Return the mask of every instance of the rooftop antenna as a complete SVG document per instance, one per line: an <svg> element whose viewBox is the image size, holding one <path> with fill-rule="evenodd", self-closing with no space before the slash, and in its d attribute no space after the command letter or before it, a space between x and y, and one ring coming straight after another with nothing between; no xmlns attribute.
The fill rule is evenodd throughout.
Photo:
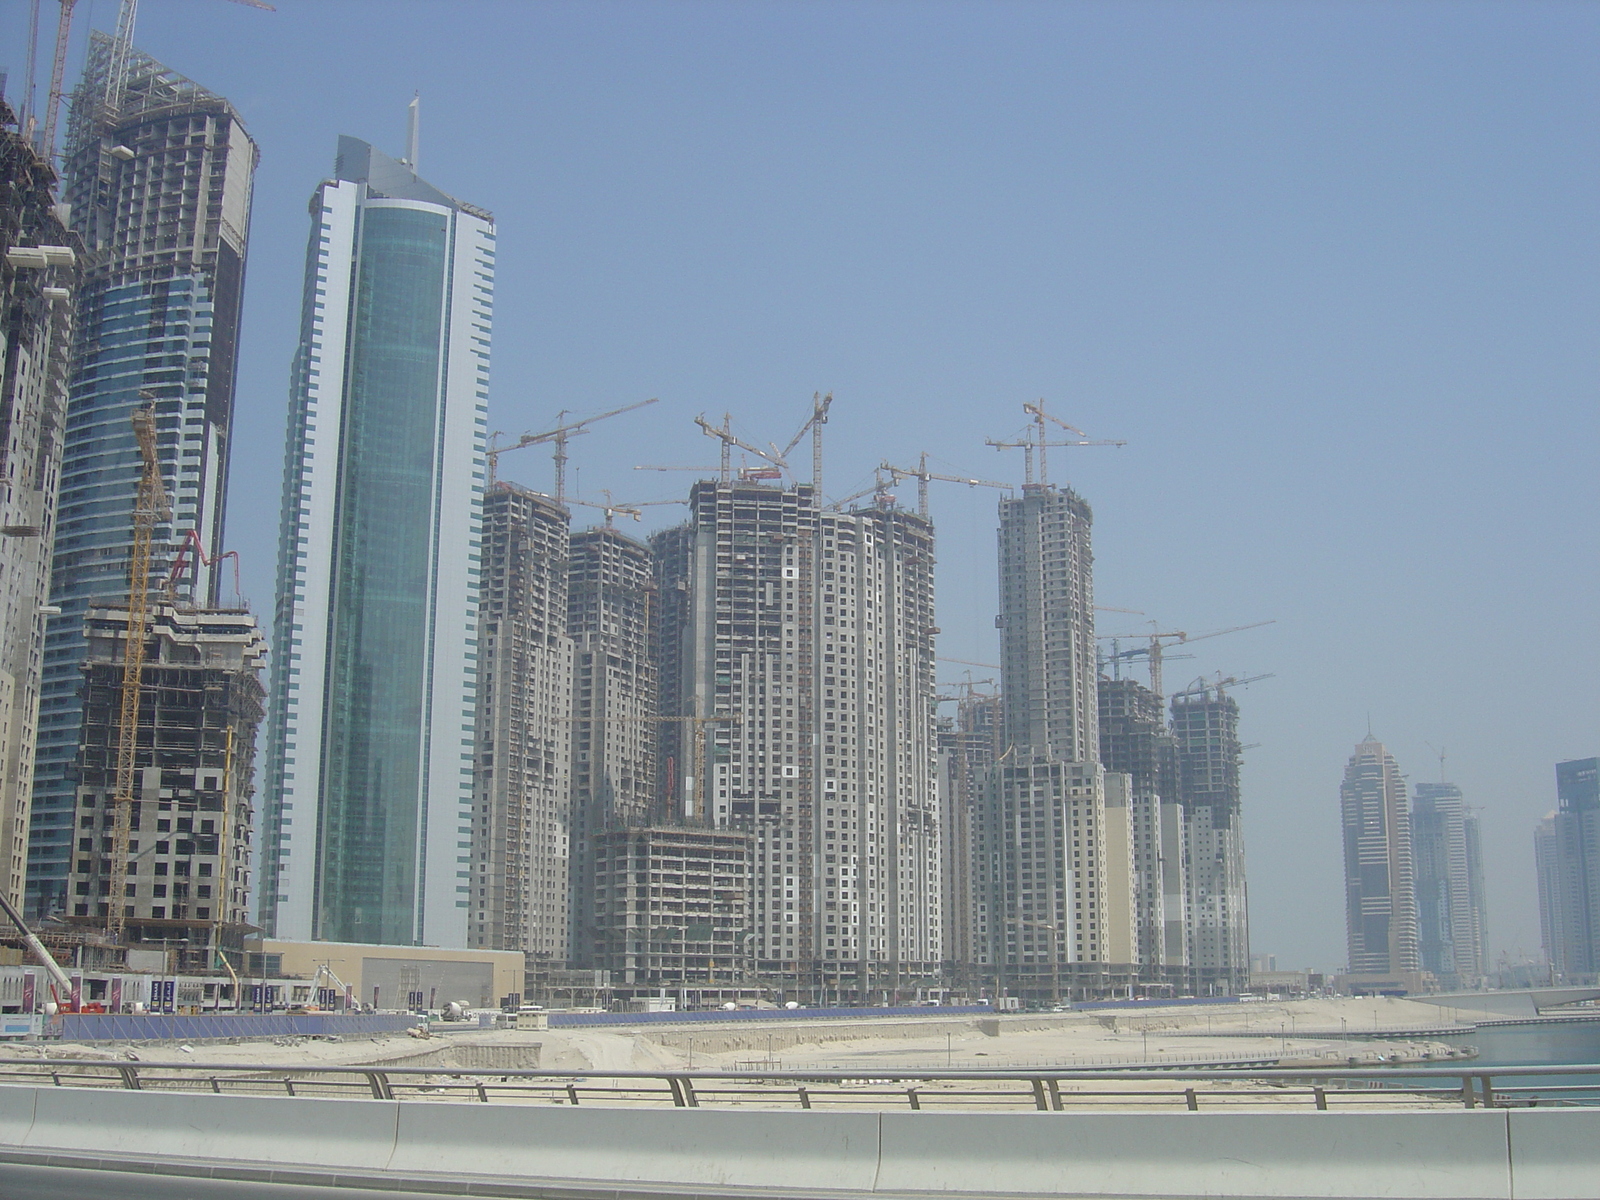
<svg viewBox="0 0 1600 1200"><path fill-rule="evenodd" d="M420 93L414 93L412 101L408 104L407 122L406 157L402 160L415 176L418 171L419 137L419 115Z"/></svg>

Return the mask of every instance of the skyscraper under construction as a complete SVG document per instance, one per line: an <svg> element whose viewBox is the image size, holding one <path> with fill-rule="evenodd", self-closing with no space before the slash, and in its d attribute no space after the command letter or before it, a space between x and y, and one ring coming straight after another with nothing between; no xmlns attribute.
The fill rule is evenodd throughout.
<svg viewBox="0 0 1600 1200"><path fill-rule="evenodd" d="M1000 504L1000 613L1004 747L985 789L977 886L986 906L990 955L999 987L1036 1001L1099 994L1131 981L1137 972L1131 880L1131 835L1126 800L1108 810L1100 747L1089 504L1069 488L1029 482L1020 496Z"/></svg>
<svg viewBox="0 0 1600 1200"><path fill-rule="evenodd" d="M82 708L80 669L88 650L82 623L91 599L126 597L132 532L129 520L142 462L129 421L142 393L154 397L158 455L173 514L155 530L157 580L179 545L192 542L201 553L192 573L179 582L178 601L216 604L231 437L239 324L257 149L231 103L114 37L93 33L83 79L73 98L67 137L62 195L87 252L81 285L52 572L51 603L62 611L49 619L34 786L28 886L31 909L40 913L64 908L73 846L74 775Z"/></svg>
<svg viewBox="0 0 1600 1200"><path fill-rule="evenodd" d="M1192 987L1196 995L1233 993L1249 984L1249 929L1241 796L1241 749L1238 736L1239 704L1223 687L1202 684L1172 697L1171 711L1185 821L1188 919L1187 957Z"/></svg>
<svg viewBox="0 0 1600 1200"><path fill-rule="evenodd" d="M688 525L653 538L659 563L662 717L682 719L665 727L661 771L672 786L670 803L684 822L747 832L752 841L751 963L761 983L805 1000L876 1001L937 978L941 953L938 810L935 784L932 526L923 518L885 505L845 512L821 508L811 484L777 485L723 477L694 485Z"/></svg>

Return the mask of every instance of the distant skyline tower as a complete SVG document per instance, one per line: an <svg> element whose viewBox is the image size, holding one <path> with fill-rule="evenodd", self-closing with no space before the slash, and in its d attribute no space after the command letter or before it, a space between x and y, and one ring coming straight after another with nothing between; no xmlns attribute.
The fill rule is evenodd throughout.
<svg viewBox="0 0 1600 1200"><path fill-rule="evenodd" d="M293 372L280 538L269 744L265 760L261 919L272 937L392 944L467 946L478 661L479 579L495 232L492 214L448 196L363 140L340 137L334 175L313 194L299 346Z"/></svg>
<svg viewBox="0 0 1600 1200"><path fill-rule="evenodd" d="M1345 866L1349 973L1361 975L1391 976L1420 970L1415 901L1413 858L1405 781L1386 747L1370 735L1356 747L1348 763L1340 790Z"/></svg>
<svg viewBox="0 0 1600 1200"><path fill-rule="evenodd" d="M1411 818L1417 904L1419 951L1423 969L1434 973L1448 990L1470 989L1479 986L1488 968L1483 925L1481 864L1478 853L1477 818L1466 806L1461 790L1456 784L1420 782L1414 785Z"/></svg>
<svg viewBox="0 0 1600 1200"><path fill-rule="evenodd" d="M1245 850L1242 827L1241 748L1238 735L1239 705L1221 686L1203 687L1173 696L1171 710L1185 823L1188 918L1188 964L1196 995L1243 990L1249 982L1249 926Z"/></svg>
<svg viewBox="0 0 1600 1200"><path fill-rule="evenodd" d="M1556 765L1558 808L1541 822L1536 837L1536 864L1538 868L1541 924L1547 956L1559 982L1573 983L1592 982L1600 975L1600 757L1561 762Z"/></svg>
<svg viewBox="0 0 1600 1200"><path fill-rule="evenodd" d="M93 32L83 81L74 96L66 140L62 197L85 247L52 569L51 602L62 610L48 625L33 803L29 874L30 910L39 913L62 908L71 859L75 762L79 745L85 612L91 600L126 601L134 498L142 465L129 418L143 393L155 397L158 452L174 515L155 530L152 587L159 586L174 551L191 538L204 554L178 586L178 600L217 604L223 536L241 306L257 150L231 103L131 47L118 68L112 38Z"/></svg>

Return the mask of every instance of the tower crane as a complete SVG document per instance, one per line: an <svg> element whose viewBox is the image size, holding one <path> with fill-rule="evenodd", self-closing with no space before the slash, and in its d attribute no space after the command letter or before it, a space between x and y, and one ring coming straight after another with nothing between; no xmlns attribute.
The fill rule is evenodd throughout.
<svg viewBox="0 0 1600 1200"><path fill-rule="evenodd" d="M575 421L566 423L567 409L557 413L557 427L542 432L522 434L514 443L506 445L490 444L486 453L488 464L488 482L493 483L496 479L499 456L505 452L537 444L554 444L555 482L554 498L559 504L564 502L566 466L568 460L567 443L570 437L588 432L587 427L600 421L657 403L659 398L653 398ZM505 435L498 432L491 437L491 442Z"/></svg>
<svg viewBox="0 0 1600 1200"><path fill-rule="evenodd" d="M1147 658L1149 666L1152 692L1162 697L1162 668L1164 649L1163 642L1170 640L1178 644L1185 644L1276 623L1274 618L1244 625L1192 635L1184 631L1154 631L1149 634L1128 636L1128 640L1138 637L1148 638L1148 645L1125 650L1116 650L1103 661L1116 662L1142 656ZM1116 639L1101 639L1119 641L1123 638L1119 635Z"/></svg>
<svg viewBox="0 0 1600 1200"><path fill-rule="evenodd" d="M76 0L59 0L59 12L50 86L47 95L47 103L40 154L48 159L55 154L55 140L61 103L64 98L64 75ZM137 0L122 0L119 10L117 30L113 38L104 107L113 112L119 108L126 82L127 61L131 52L134 26L137 13ZM233 0L231 2L274 13L275 6L263 0ZM27 85L31 93L33 82L31 71ZM29 28L36 31L38 23L35 19Z"/></svg>
<svg viewBox="0 0 1600 1200"><path fill-rule="evenodd" d="M1220 700L1228 689L1246 686L1255 682L1274 677L1274 673L1264 673L1242 678L1234 676L1223 677L1219 671L1215 680L1209 680L1203 676L1198 678L1187 688L1174 694L1173 700L1195 696L1205 697L1209 693L1214 691Z"/></svg>
<svg viewBox="0 0 1600 1200"><path fill-rule="evenodd" d="M788 464L783 455L774 447L764 450L740 439L732 433L731 414L725 412L723 424L717 427L708 422L702 413L695 418L695 423L709 437L721 439L720 477L722 482L729 482L731 470L731 449L735 446L768 462L781 471L788 469Z"/></svg>
<svg viewBox="0 0 1600 1200"><path fill-rule="evenodd" d="M886 461L881 464L879 469L887 475L893 483L897 484L903 479L915 478L918 482L918 514L925 519L929 517L928 484L932 480L964 484L970 487L982 486L1000 489L1010 492L1014 491L1013 485L989 480L950 475L929 471L927 467L927 455L925 451L920 455L918 468L914 469L893 466Z"/></svg>
<svg viewBox="0 0 1600 1200"><path fill-rule="evenodd" d="M1039 485L1048 483L1046 452L1048 447L1093 446L1106 445L1120 447L1126 445L1125 441L1113 439L1091 439L1081 430L1046 412L1042 398L1037 404L1026 403L1022 406L1032 419L1032 429L1027 436L1017 435L1020 440L1003 440L989 439L985 442L998 450L1020 448L1025 451L1025 484L1031 485L1034 481L1034 460L1037 453ZM1050 441L1047 437L1047 421L1075 435L1075 439Z"/></svg>
<svg viewBox="0 0 1600 1200"><path fill-rule="evenodd" d="M170 504L157 455L155 401L147 392L139 393L147 402L134 410L131 418L143 465L132 516L133 533L129 574L128 610L119 711L114 806L114 831L106 930L111 937L120 940L124 928L128 846L136 769L142 676L148 634L150 563L154 531L158 522L172 520Z"/></svg>
<svg viewBox="0 0 1600 1200"><path fill-rule="evenodd" d="M826 394L814 393L812 412L780 454L780 458L786 459L809 429L812 436L812 483L817 502L821 504L822 454L822 426L826 424L828 412L834 399L831 392Z"/></svg>

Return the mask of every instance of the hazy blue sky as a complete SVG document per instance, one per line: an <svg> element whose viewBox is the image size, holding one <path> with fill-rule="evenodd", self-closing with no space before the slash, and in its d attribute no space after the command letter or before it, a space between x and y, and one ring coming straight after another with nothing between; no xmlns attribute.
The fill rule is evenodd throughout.
<svg viewBox="0 0 1600 1200"><path fill-rule="evenodd" d="M1337 790L1345 760L1370 723L1414 779L1437 778L1431 742L1485 819L1492 949L1538 953L1530 830L1553 802L1555 761L1600 753L1597 632L1597 95L1600 5L1572 3L431 3L280 0L275 14L214 0L144 0L137 41L144 50L235 102L260 145L229 529L257 610L270 615L288 370L297 325L308 199L345 132L400 153L406 102L423 94L421 173L437 186L496 212L499 238L492 428L543 429L559 408L590 412L657 395L662 403L571 443L582 492L637 500L682 496L690 477L629 471L634 463L714 464L715 447L690 422L729 409L747 438L786 441L818 388L835 392L825 491L838 496L868 483L873 463L928 452L962 472L1020 480L1022 464L983 445L1022 426L1021 403L1039 398L1094 436L1127 439L1127 448L1057 451L1052 466L1094 505L1097 599L1194 632L1276 617L1277 625L1203 643L1168 668L1169 687L1204 672L1276 674L1242 692L1246 815L1253 947L1291 965L1340 966L1344 948ZM944 655L994 661L994 493L935 485ZM28 5L5 0L0 45L17 92ZM503 459L502 474L548 488L550 460L533 449ZM79 30L115 23L112 0L79 0ZM1141 618L1107 613L1103 632L1135 631ZM640 530L678 519L684 510L660 506Z"/></svg>

